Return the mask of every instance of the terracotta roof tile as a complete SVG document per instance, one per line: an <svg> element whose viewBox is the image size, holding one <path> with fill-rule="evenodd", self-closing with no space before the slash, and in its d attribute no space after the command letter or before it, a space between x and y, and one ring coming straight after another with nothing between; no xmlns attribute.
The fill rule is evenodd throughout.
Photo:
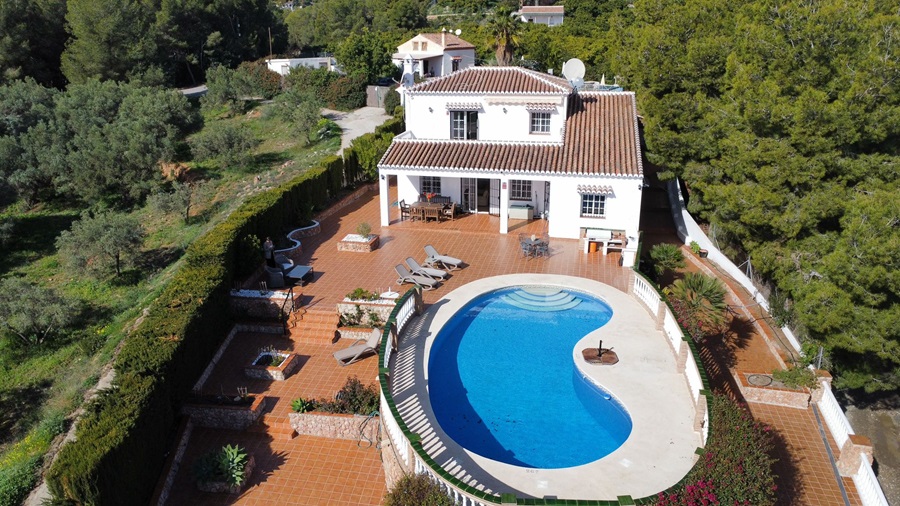
<svg viewBox="0 0 900 506"><path fill-rule="evenodd" d="M461 49L475 49L474 45L449 32L443 33L421 33L420 35L441 46L446 50Z"/></svg>
<svg viewBox="0 0 900 506"><path fill-rule="evenodd" d="M638 144L637 118L634 93L629 92L584 92L570 95L563 143L505 142L459 140L427 140L404 138L394 139L378 166L398 168L503 171L542 173L556 173L639 176L643 174Z"/></svg>
<svg viewBox="0 0 900 506"><path fill-rule="evenodd" d="M518 67L470 67L463 70L441 77L428 80L409 89L408 93L417 94L455 93L460 94L555 94L559 95L568 94L572 91L572 87L566 79Z"/></svg>

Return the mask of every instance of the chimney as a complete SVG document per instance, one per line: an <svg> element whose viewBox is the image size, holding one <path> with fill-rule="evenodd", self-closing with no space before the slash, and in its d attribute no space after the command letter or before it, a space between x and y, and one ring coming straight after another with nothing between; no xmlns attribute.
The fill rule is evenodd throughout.
<svg viewBox="0 0 900 506"><path fill-rule="evenodd" d="M442 30L442 47L446 48L446 30Z"/></svg>

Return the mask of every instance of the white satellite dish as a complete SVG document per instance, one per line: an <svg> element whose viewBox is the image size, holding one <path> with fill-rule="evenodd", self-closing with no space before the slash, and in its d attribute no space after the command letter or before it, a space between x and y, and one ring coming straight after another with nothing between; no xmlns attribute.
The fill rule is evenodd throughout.
<svg viewBox="0 0 900 506"><path fill-rule="evenodd" d="M562 74L570 81L583 78L585 74L585 66L583 62L575 57L565 62L562 68Z"/></svg>
<svg viewBox="0 0 900 506"><path fill-rule="evenodd" d="M407 88L412 87L414 84L414 77L412 73L406 73L402 76L401 81L403 86Z"/></svg>
<svg viewBox="0 0 900 506"><path fill-rule="evenodd" d="M462 33L461 29L456 29L454 33L458 36Z"/></svg>

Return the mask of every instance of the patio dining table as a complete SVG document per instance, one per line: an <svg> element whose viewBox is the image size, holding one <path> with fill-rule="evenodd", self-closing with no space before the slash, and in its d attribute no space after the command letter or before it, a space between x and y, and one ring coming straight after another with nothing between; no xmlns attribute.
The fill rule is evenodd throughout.
<svg viewBox="0 0 900 506"><path fill-rule="evenodd" d="M415 202L410 204L409 205L411 218L418 219L425 221L430 218L434 218L435 220L440 221L445 204L434 202Z"/></svg>

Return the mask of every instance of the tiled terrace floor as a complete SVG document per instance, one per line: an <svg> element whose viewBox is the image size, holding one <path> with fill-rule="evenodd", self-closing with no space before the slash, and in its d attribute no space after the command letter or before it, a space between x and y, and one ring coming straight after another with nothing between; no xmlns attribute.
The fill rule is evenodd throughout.
<svg viewBox="0 0 900 506"><path fill-rule="evenodd" d="M429 224L396 221L396 208L392 208L395 220L388 228L380 228L376 193L370 193L321 223L322 233L303 241L303 253L294 256L295 262L315 266L315 280L303 288L306 309L333 313L336 303L356 287L382 291L389 287L402 293L407 287L397 287L393 266L411 256L422 262L424 244L432 244L442 253L461 258L467 264L436 289L425 293L425 303L433 303L450 291L478 278L509 273L550 273L586 277L625 289L628 271L619 267L620 254L582 253L576 240L551 240L550 258L521 258L516 234L544 233L545 221L511 222L511 234L498 235L499 218L482 215L464 216L456 220ZM385 489L379 454L373 449L357 448L357 443L301 437L290 440L273 440L265 434L196 430L168 504L288 504L379 505ZM271 415L286 414L291 398L334 395L349 375L358 375L366 384L375 378L377 361L373 356L351 367L339 368L329 354L348 343L314 344L303 338L304 323L292 330L292 339L273 343L305 356L301 369L284 383L255 382L235 377L231 372L244 363L244 354L257 350L259 340L282 338L259 335L236 336L233 346L245 348L225 369L219 368L207 383L207 388L244 386L277 398ZM791 505L844 504L811 411L752 404L750 409L758 418L772 425L784 441L778 504ZM261 477L254 478L250 488L239 496L217 496L195 492L189 478L190 465L199 453L228 442L240 442L262 454ZM763 337L767 327L738 322L735 338L707 348L703 358L717 390L735 394L730 378L732 369L771 371L778 362ZM662 197L651 189L645 193L642 221L645 249L660 241L678 242ZM381 238L381 248L370 254L337 252L336 242L365 220ZM734 305L751 305L750 295L736 288ZM851 480L844 480L851 504L860 504Z"/></svg>

